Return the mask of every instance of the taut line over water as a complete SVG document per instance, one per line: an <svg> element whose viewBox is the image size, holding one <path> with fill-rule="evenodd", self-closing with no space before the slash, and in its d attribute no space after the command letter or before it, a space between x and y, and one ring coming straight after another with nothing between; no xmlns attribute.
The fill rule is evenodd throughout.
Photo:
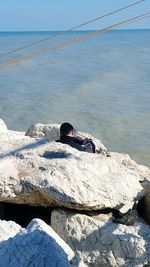
<svg viewBox="0 0 150 267"><path fill-rule="evenodd" d="M143 14L132 18L127 20L122 21L118 23L114 24L102 29L91 32L85 35L86 34L84 34L79 37L73 38L70 40L65 41L59 44L54 45L50 45L47 47L34 52L26 53L26 54L21 56L17 56L11 59L1 62L0 63L0 67L14 63L20 61L34 57L39 55L50 50L54 50L60 48L62 48L68 45L84 40L88 39L99 34L110 30L111 29L118 28L124 25L127 25L143 19L148 18L150 17L150 12L148 12Z"/></svg>
<svg viewBox="0 0 150 267"><path fill-rule="evenodd" d="M66 33L82 27L89 24L102 19L106 17L107 17L124 10L130 8L143 2L147 0L140 0L132 4L128 5L125 6L121 8L110 12L96 18L85 22L77 25L68 29L64 30L66 31L59 32L51 36L46 37L39 40L15 49L7 52L5 53L0 54L0 57L2 57L15 53L19 51L36 45L43 42L47 41L56 37L62 35Z"/></svg>

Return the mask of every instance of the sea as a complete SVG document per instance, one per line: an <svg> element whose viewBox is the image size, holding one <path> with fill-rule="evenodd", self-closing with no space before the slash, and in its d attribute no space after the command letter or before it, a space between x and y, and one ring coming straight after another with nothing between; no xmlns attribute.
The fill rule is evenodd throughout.
<svg viewBox="0 0 150 267"><path fill-rule="evenodd" d="M62 34L61 32L0 32L0 117L5 121L9 129L21 131L26 131L29 126L33 123L42 123L44 124L70 122L78 130L91 133L94 136L101 139L102 143L108 148L108 151L115 151L128 154L138 163L150 166L150 30L114 30L93 37L88 39L82 38L87 34L92 33L85 31L75 31ZM43 49L49 47L46 52L42 52L22 60L6 65L2 65L1 63L26 54ZM5 53L38 41L46 38L48 39L35 45L6 55Z"/></svg>

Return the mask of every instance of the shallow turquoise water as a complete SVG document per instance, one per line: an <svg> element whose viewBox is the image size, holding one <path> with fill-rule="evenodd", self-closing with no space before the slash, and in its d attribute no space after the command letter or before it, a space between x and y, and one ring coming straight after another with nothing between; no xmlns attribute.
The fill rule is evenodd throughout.
<svg viewBox="0 0 150 267"><path fill-rule="evenodd" d="M150 166L150 30L136 30L132 31L113 31L100 35L95 38L42 54L40 56L0 68L0 117L4 119L10 129L25 130L33 122L49 123L56 122L61 123L65 121L69 121L78 129L89 132L102 140L109 150L124 152L129 154L139 162ZM47 36L54 33L37 33L0 33L0 54L4 52ZM83 32L75 32L60 36L44 44L54 44L72 37L81 35ZM11 57L0 58L0 61ZM41 44L36 48L45 46ZM19 54L24 53L20 50Z"/></svg>

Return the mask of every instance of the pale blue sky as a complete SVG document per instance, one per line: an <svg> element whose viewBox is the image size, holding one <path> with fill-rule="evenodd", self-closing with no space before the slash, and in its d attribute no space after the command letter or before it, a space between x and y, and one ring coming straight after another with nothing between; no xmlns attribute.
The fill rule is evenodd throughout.
<svg viewBox="0 0 150 267"><path fill-rule="evenodd" d="M73 26L111 11L119 8L126 5L136 2L137 1L125 0L42 0L4 0L0 0L0 31L40 31L63 30ZM87 26L82 29L87 30L102 28L101 27L115 23L118 21L135 16L142 13L150 11L150 0L146 0L137 6L131 8L114 16ZM137 22L125 28L150 28L150 18L146 19L146 20Z"/></svg>

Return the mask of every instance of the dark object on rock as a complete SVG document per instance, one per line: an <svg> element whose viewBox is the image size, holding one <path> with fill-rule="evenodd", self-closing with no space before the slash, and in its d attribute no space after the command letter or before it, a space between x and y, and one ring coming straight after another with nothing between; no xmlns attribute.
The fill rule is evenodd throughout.
<svg viewBox="0 0 150 267"><path fill-rule="evenodd" d="M64 143L62 144L67 144L76 149L80 151L83 151L91 153L95 153L95 145L92 140L93 139L87 139L89 138L83 139L79 139L75 137L75 131L73 126L69 123L65 122L60 127L60 138L59 142Z"/></svg>

